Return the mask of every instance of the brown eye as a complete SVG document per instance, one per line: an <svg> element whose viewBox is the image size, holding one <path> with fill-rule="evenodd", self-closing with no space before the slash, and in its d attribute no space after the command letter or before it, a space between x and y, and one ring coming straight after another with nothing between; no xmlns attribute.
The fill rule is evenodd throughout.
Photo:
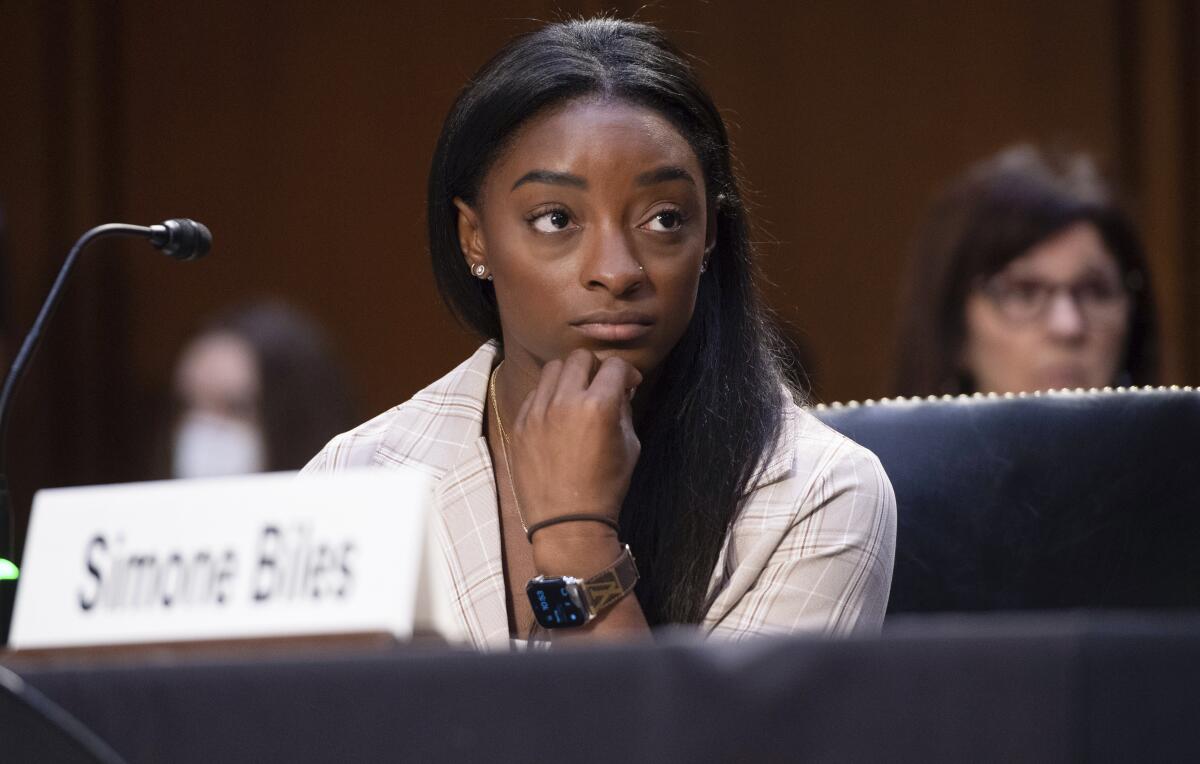
<svg viewBox="0 0 1200 764"><path fill-rule="evenodd" d="M553 210L539 215L531 220L531 224L534 229L542 233L555 233L567 229L571 223L570 215L565 210Z"/></svg>
<svg viewBox="0 0 1200 764"><path fill-rule="evenodd" d="M663 228L670 230L674 230L682 225L682 218L678 213L671 211L659 213L656 217Z"/></svg>
<svg viewBox="0 0 1200 764"><path fill-rule="evenodd" d="M679 230L685 222L685 218L680 211L672 209L667 209L659 212L654 215L647 224L651 230L659 232L674 232Z"/></svg>

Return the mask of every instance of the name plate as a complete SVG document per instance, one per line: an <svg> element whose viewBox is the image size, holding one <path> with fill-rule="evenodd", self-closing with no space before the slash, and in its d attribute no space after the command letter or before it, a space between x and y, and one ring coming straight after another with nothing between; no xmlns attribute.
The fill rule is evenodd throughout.
<svg viewBox="0 0 1200 764"><path fill-rule="evenodd" d="M390 631L400 639L410 638L419 619L418 600L428 601L429 573L425 570L426 518L432 502L432 479L418 472L366 470L320 475L299 475L292 473L43 490L35 496L10 634L10 646L17 649Z"/></svg>

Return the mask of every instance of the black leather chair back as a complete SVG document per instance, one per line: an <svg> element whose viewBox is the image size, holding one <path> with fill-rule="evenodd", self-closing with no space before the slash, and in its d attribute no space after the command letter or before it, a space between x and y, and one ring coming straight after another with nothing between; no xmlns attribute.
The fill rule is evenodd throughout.
<svg viewBox="0 0 1200 764"><path fill-rule="evenodd" d="M912 399L819 407L813 412L826 423L878 454L893 484L898 502L897 556L889 612L1008 610L1075 607L1122 608L1200 608L1200 394L1188 388L1143 388L1134 390L1058 392L1031 395Z"/></svg>

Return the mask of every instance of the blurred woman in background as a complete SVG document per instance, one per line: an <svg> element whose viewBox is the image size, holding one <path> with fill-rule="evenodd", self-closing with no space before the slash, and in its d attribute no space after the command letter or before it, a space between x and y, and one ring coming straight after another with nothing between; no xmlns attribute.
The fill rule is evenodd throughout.
<svg viewBox="0 0 1200 764"><path fill-rule="evenodd" d="M180 412L175 425L172 470L173 477L200 477L298 469L330 438L353 424L355 415L343 374L333 357L323 331L311 319L286 304L264 301L228 311L211 322L185 347L176 369L175 390Z"/></svg>
<svg viewBox="0 0 1200 764"><path fill-rule="evenodd" d="M1157 382L1157 342L1154 309L1144 254L1138 236L1089 157L1081 153L1048 152L1022 144L974 165L940 197L918 238L902 318L897 390L900 395L1021 391Z"/></svg>

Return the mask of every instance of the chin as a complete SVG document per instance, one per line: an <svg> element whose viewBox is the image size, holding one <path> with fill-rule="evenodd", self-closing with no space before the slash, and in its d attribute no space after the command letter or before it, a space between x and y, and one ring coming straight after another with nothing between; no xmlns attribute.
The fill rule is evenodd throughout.
<svg viewBox="0 0 1200 764"><path fill-rule="evenodd" d="M645 376L658 367L663 362L663 357L648 348L642 347L625 348L617 346L605 346L596 348L590 348L601 361L611 357L619 357L632 365Z"/></svg>
<svg viewBox="0 0 1200 764"><path fill-rule="evenodd" d="M1106 382L1098 383L1090 377L1092 376L1082 372L1061 372L1045 374L1037 380L1037 386L1031 389L1070 389L1079 388L1102 387Z"/></svg>

